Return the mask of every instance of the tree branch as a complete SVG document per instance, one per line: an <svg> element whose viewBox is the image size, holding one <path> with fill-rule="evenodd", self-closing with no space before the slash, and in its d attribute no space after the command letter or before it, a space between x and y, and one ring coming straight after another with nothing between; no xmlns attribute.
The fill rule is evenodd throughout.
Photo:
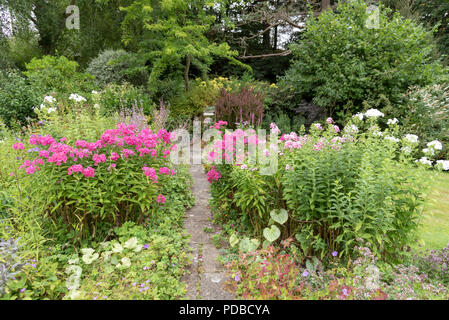
<svg viewBox="0 0 449 320"><path fill-rule="evenodd" d="M239 59L247 59L264 58L278 56L286 56L291 54L291 50L288 50L278 53L265 54L259 55L245 56L241 56L237 58Z"/></svg>

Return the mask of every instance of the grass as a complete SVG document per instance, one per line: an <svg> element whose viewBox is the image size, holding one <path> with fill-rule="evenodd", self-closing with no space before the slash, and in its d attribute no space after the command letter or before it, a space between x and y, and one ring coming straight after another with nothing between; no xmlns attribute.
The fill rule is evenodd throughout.
<svg viewBox="0 0 449 320"><path fill-rule="evenodd" d="M449 242L449 173L443 173L429 172L429 179L433 179L433 180L429 194L429 200L424 210L423 220L419 232L420 238L422 239L425 249L440 249L446 246Z"/></svg>

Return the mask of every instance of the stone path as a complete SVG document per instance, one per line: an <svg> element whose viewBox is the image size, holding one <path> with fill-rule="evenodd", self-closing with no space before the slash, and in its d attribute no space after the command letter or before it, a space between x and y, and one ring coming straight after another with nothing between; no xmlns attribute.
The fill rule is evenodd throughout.
<svg viewBox="0 0 449 320"><path fill-rule="evenodd" d="M202 165L191 165L190 171L194 181L193 192L196 199L196 205L187 211L187 217L185 221L185 227L187 231L191 236L190 245L193 251L193 261L190 270L190 274L186 275L184 279L187 283L187 299L196 300L202 299L207 300L230 300L234 299L233 295L225 290L223 285L228 279L222 265L217 260L219 253L210 238L211 234L204 231L205 227L213 229L213 225L210 220L211 212L208 206L208 201L210 198L210 188Z"/></svg>

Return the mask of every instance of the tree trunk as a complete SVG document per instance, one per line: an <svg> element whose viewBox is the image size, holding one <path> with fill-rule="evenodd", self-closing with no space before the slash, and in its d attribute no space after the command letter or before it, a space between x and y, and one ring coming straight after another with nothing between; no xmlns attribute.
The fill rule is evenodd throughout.
<svg viewBox="0 0 449 320"><path fill-rule="evenodd" d="M321 8L322 12L326 10L330 7L330 0L321 0Z"/></svg>
<svg viewBox="0 0 449 320"><path fill-rule="evenodd" d="M190 88L189 83L189 75L188 77L190 66L191 60L190 55L186 55L186 63L185 70L184 74L185 86L186 91L189 91Z"/></svg>

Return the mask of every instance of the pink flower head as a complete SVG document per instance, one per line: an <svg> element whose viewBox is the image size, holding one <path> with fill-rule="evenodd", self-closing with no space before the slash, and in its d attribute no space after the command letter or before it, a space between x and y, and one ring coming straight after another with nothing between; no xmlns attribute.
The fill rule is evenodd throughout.
<svg viewBox="0 0 449 320"><path fill-rule="evenodd" d="M334 120L330 117L329 118L328 117L326 121L329 125L330 124L334 123Z"/></svg>
<svg viewBox="0 0 449 320"><path fill-rule="evenodd" d="M97 166L99 162L100 163L106 162L106 155L104 154L94 154L92 158L93 162L94 160L94 165Z"/></svg>
<svg viewBox="0 0 449 320"><path fill-rule="evenodd" d="M147 167L143 167L142 170L143 170L145 175L149 177L154 183L157 183L157 179L156 170L153 168Z"/></svg>
<svg viewBox="0 0 449 320"><path fill-rule="evenodd" d="M24 147L23 143L17 143L13 145L13 149L18 150L20 149L21 150L25 149L24 148Z"/></svg>
<svg viewBox="0 0 449 320"><path fill-rule="evenodd" d="M118 160L119 159L119 155L117 153L113 152L112 153L110 157L111 160L114 161Z"/></svg>
<svg viewBox="0 0 449 320"><path fill-rule="evenodd" d="M340 128L336 125L333 125L333 128L335 132L336 133L340 132Z"/></svg>
<svg viewBox="0 0 449 320"><path fill-rule="evenodd" d="M164 204L166 201L166 199L164 195L160 194L161 195L158 195L156 200L159 204L160 203Z"/></svg>
<svg viewBox="0 0 449 320"><path fill-rule="evenodd" d="M95 177L95 169L91 167L88 167L83 169L82 173L86 178L91 177Z"/></svg>

